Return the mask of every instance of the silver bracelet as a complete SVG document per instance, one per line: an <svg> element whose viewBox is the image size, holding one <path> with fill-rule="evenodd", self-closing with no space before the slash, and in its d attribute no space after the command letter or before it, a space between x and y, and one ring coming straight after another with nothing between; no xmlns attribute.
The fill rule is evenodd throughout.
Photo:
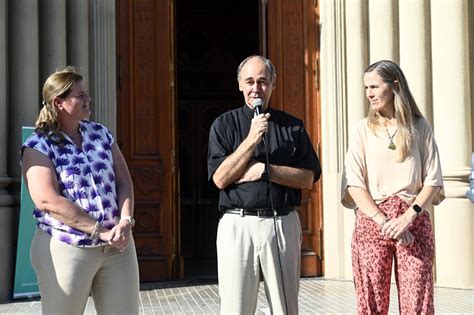
<svg viewBox="0 0 474 315"><path fill-rule="evenodd" d="M382 212L378 211L377 210L376 214L375 214L372 216L370 216L370 219L372 219L376 217L376 216Z"/></svg>
<svg viewBox="0 0 474 315"><path fill-rule="evenodd" d="M384 224L389 221L388 217L385 217L380 224L380 225L382 228Z"/></svg>
<svg viewBox="0 0 474 315"><path fill-rule="evenodd" d="M91 238L94 239L94 240L99 238L99 235L100 225L99 221L96 221L94 228L91 234Z"/></svg>

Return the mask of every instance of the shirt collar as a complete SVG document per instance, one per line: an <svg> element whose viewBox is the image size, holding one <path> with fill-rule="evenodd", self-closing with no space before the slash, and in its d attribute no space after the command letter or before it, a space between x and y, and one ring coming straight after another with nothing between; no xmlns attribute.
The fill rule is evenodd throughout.
<svg viewBox="0 0 474 315"><path fill-rule="evenodd" d="M252 119L254 117L254 113L253 109L251 109L248 105L244 103L243 108L243 112L244 114L247 118Z"/></svg>
<svg viewBox="0 0 474 315"><path fill-rule="evenodd" d="M244 103L243 108L243 112L245 115L247 117L251 119L254 117L254 110L248 106L248 105ZM263 112L266 113L271 112L271 108L270 107L266 107L268 108Z"/></svg>

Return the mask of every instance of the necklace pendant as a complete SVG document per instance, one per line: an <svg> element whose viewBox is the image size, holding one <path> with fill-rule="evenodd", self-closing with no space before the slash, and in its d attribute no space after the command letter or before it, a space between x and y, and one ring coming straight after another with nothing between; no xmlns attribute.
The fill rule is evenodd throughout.
<svg viewBox="0 0 474 315"><path fill-rule="evenodd" d="M396 146L393 140L396 134L398 129L394 131L394 132L391 136L387 128L385 128L386 131L389 139L389 143L388 148L392 150L395 150L396 148Z"/></svg>

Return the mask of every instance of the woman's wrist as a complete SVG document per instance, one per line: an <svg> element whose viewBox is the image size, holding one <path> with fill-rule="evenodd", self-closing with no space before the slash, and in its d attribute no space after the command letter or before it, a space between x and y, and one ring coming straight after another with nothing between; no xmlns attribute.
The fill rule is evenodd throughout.
<svg viewBox="0 0 474 315"><path fill-rule="evenodd" d="M90 234L92 239L97 239L99 238L100 230L100 226L101 228L99 221L96 221L93 228L91 233Z"/></svg>
<svg viewBox="0 0 474 315"><path fill-rule="evenodd" d="M382 225L388 220L385 214L379 210L377 210L373 215L369 216L370 219L380 225Z"/></svg>
<svg viewBox="0 0 474 315"><path fill-rule="evenodd" d="M132 228L135 224L135 218L134 220L133 216L127 215L122 215L120 218L119 223L125 222L126 224L131 226Z"/></svg>
<svg viewBox="0 0 474 315"><path fill-rule="evenodd" d="M110 234L109 234L111 230L101 225L100 225L99 229L98 238L100 240L107 242L109 241Z"/></svg>
<svg viewBox="0 0 474 315"><path fill-rule="evenodd" d="M381 212L379 212L379 215L375 216L374 217L372 220L381 226L382 226L388 221L388 217L384 214Z"/></svg>
<svg viewBox="0 0 474 315"><path fill-rule="evenodd" d="M381 221L380 223L379 221L379 225L382 227L385 223L389 221L389 218L386 216L385 215Z"/></svg>
<svg viewBox="0 0 474 315"><path fill-rule="evenodd" d="M406 218L407 218L410 223L414 221L418 216L420 214L412 207L410 207L404 214Z"/></svg>
<svg viewBox="0 0 474 315"><path fill-rule="evenodd" d="M377 217L380 213L381 215L381 212L377 210L376 213L369 217L373 220L374 220L376 216Z"/></svg>

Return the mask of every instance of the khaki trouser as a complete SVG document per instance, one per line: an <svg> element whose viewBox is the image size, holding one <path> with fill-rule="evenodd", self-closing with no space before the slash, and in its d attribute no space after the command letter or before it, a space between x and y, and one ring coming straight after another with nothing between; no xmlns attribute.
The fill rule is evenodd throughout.
<svg viewBox="0 0 474 315"><path fill-rule="evenodd" d="M31 245L31 260L37 276L40 289L42 304L42 310L44 314L83 314L90 292L98 314L138 314L139 294L138 265L134 242L132 236L124 253L111 246L104 246L92 248L80 248L69 245L60 241L41 230L37 229Z"/></svg>
<svg viewBox="0 0 474 315"><path fill-rule="evenodd" d="M219 292L221 303L220 308L222 314L254 314L256 309L260 275L259 274L259 266L261 266L265 283L266 296L273 314L284 314L287 307L288 314L298 314L298 298L300 269L301 227L297 212L293 211L286 216L276 217L276 235L275 233L274 218L261 218L254 216L241 216L233 214L224 214L219 223L217 237ZM278 236L279 250L277 250L276 236Z"/></svg>

